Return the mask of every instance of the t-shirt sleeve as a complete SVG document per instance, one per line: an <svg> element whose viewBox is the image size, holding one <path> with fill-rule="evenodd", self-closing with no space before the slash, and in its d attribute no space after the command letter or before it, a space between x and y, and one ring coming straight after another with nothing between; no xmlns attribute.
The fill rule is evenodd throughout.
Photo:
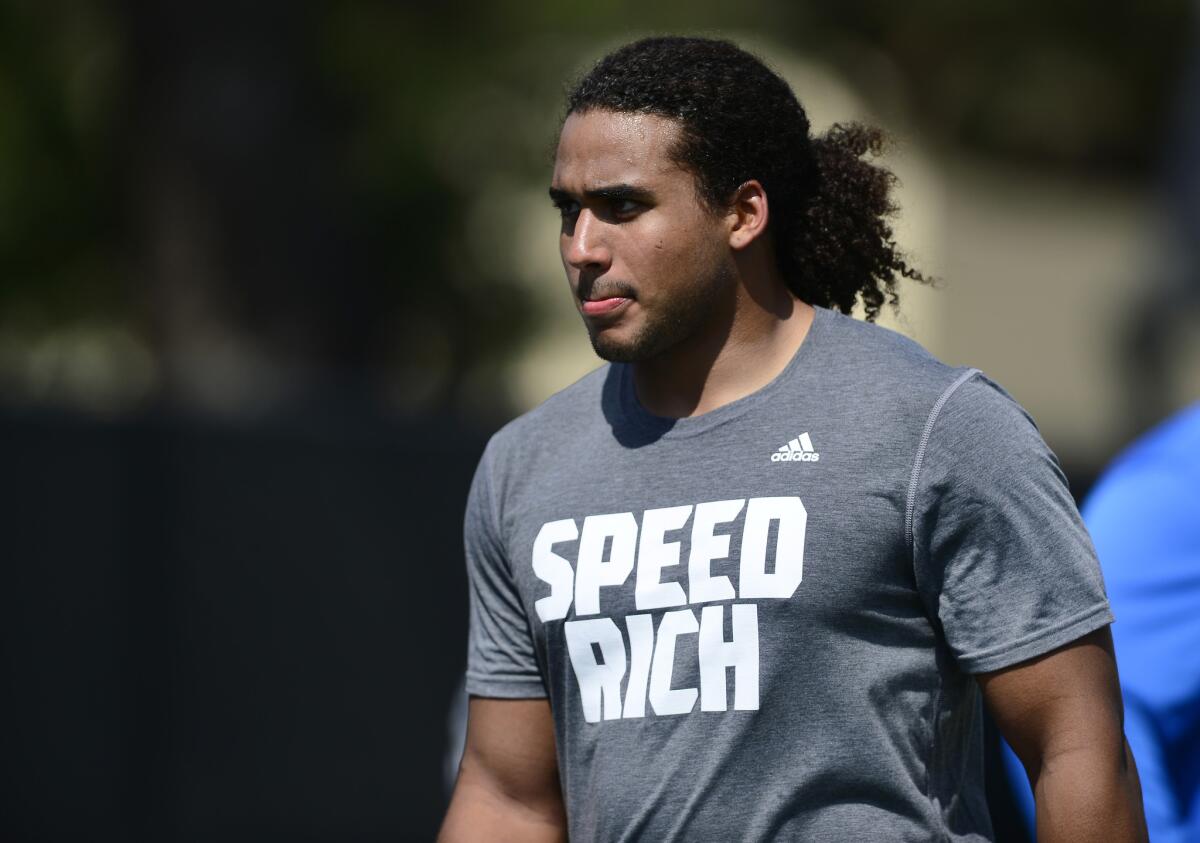
<svg viewBox="0 0 1200 843"><path fill-rule="evenodd" d="M466 692L477 696L507 698L531 698L547 696L534 649L529 622L514 579L500 529L492 477L495 442L493 437L478 465L469 491L464 519L464 545L469 587L469 620Z"/></svg>
<svg viewBox="0 0 1200 843"><path fill-rule="evenodd" d="M1113 621L1095 551L1069 491L1062 469L1025 411L1001 388L973 369L947 388L931 412L914 465L909 498L909 530L918 585L931 617L935 618L962 670L971 673L992 671L1038 656Z"/></svg>

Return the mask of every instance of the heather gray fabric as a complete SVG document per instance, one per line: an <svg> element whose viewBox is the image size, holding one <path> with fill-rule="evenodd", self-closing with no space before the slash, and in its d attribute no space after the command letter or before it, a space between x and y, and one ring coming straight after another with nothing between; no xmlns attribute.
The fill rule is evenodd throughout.
<svg viewBox="0 0 1200 843"><path fill-rule="evenodd" d="M1056 461L1023 409L980 372L944 366L913 342L882 328L818 308L811 331L784 371L763 389L701 416L676 420L652 416L637 402L628 365L605 365L497 432L480 461L468 500L464 534L472 599L467 689L473 695L510 698L550 696L560 771L572 841L887 840L984 840L992 837L982 786L980 695L972 673L993 670L1053 649L1111 621L1098 564Z"/></svg>

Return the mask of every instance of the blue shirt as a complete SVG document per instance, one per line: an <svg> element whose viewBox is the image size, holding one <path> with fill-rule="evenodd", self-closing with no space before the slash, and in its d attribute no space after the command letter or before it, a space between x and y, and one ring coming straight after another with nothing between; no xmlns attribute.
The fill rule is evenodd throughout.
<svg viewBox="0 0 1200 843"><path fill-rule="evenodd" d="M1160 425L1134 443L1112 463L1085 502L1082 512L1097 549L1112 610L1118 621L1112 626L1125 709L1125 731L1138 767L1151 839L1159 843L1200 842L1200 406L1198 402ZM1006 748L1006 763L1031 828L1033 806L1024 772Z"/></svg>

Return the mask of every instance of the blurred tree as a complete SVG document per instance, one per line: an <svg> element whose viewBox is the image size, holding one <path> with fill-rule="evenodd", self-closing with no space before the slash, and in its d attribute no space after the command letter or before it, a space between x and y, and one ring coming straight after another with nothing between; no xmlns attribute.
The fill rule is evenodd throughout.
<svg viewBox="0 0 1200 843"><path fill-rule="evenodd" d="M0 328L15 320L50 323L96 312L110 312L122 307L119 224L113 211L120 188L114 161L119 153L114 135L121 118L121 34L111 11L86 2L71 6L0 2Z"/></svg>
<svg viewBox="0 0 1200 843"><path fill-rule="evenodd" d="M736 9L701 9L680 0L650 5L623 0L581 5L474 0L447 6L359 0L337 3L237 3L232 0L53 4L8 0L0 5L0 347L92 317L129 325L159 360L161 394L229 407L255 406L326 383L385 393L407 408L449 408L485 387L498 415L506 414L501 367L540 322L539 302L512 275L521 251L495 232L480 231L479 197L545 181L564 83L612 43L655 31L757 34L839 66L885 114L891 96L924 120L926 134L988 155L1111 176L1145 173L1186 46L1188 3L1162 0L1125 7L1020 2L892 4L876 0L831 4L754 0ZM0 353L0 369L24 364Z"/></svg>
<svg viewBox="0 0 1200 843"><path fill-rule="evenodd" d="M870 0L853 0L837 4L812 4L806 7L823 30L858 38L883 52L901 68L912 90L922 92L910 102L933 133L982 154L1101 175L1143 174L1158 154L1169 103L1190 46L1189 20L1194 8L1185 0L1163 0L1103 7L1077 0L1047 4L1029 1L961 3L930 1L902 5Z"/></svg>

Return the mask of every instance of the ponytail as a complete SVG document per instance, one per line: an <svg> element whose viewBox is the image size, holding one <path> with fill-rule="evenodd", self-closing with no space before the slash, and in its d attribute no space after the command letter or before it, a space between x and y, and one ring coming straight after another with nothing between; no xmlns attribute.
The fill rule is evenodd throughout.
<svg viewBox="0 0 1200 843"><path fill-rule="evenodd" d="M896 285L899 276L922 282L929 280L908 266L895 243L887 218L898 210L890 195L897 178L888 170L864 160L863 155L879 156L886 140L882 130L855 123L834 125L824 134L811 140L812 165L806 183L807 195L791 220L784 220L775 245L783 274L794 293L804 301L849 313L861 297L867 321L874 321L885 302L895 307L899 304Z"/></svg>

